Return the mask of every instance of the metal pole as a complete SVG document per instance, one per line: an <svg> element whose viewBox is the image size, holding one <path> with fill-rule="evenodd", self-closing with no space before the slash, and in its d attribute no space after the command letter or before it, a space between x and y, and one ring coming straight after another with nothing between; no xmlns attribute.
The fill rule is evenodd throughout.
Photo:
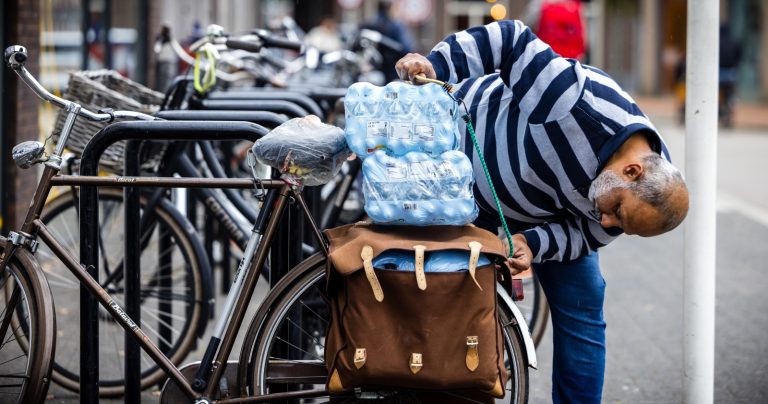
<svg viewBox="0 0 768 404"><path fill-rule="evenodd" d="M125 187L124 191L124 264L123 268L125 283L125 311L135 323L141 324L141 282L140 263L141 247L140 237L141 233L140 206L140 189L135 187ZM139 344L133 337L133 333L125 331L125 390L124 403L137 403L141 401L141 352ZM135 176L139 174L140 168L139 158L142 141L128 141L125 150L124 175L129 176Z"/></svg>
<svg viewBox="0 0 768 404"><path fill-rule="evenodd" d="M684 403L713 403L715 327L716 189L718 105L718 71L719 5L717 0L688 0L686 91L686 166L687 180L690 192L690 207L685 226L683 300L683 318L684 324L683 357Z"/></svg>

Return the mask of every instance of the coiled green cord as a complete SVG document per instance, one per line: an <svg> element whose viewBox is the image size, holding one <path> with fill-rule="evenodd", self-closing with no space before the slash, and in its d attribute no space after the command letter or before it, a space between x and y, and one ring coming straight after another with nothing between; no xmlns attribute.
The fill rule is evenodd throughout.
<svg viewBox="0 0 768 404"><path fill-rule="evenodd" d="M427 78L422 75L417 75L413 78L422 81L441 85L452 100L464 108L465 113L462 117L465 122L482 166L494 200L500 220L508 241L509 247L509 257L513 257L514 247L511 233L502 211L501 205L494 186L482 152L478 143L474 129L471 123L471 119L468 109L462 99L458 99L452 94L453 88L451 84L443 81Z"/></svg>
<svg viewBox="0 0 768 404"><path fill-rule="evenodd" d="M467 112L462 117L466 123L467 129L470 135L484 171L488 183L495 203L496 205L500 220L506 235L510 248L509 253L509 257L513 257L514 248L511 233L508 227L508 225L503 214L502 208L490 175L487 165L475 134L469 113ZM464 104L465 109L466 111L466 106Z"/></svg>

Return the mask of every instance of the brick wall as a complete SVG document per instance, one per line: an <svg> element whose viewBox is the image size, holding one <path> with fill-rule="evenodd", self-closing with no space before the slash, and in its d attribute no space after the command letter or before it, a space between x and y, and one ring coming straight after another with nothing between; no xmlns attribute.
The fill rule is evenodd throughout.
<svg viewBox="0 0 768 404"><path fill-rule="evenodd" d="M2 96L7 98L7 114L4 118L8 149L2 151L6 171L3 181L7 181L6 192L3 196L6 208L4 215L4 228L19 228L24 218L24 214L35 190L28 185L35 183L36 169L20 170L13 164L11 157L11 149L14 145L23 141L37 139L39 131L38 126L38 109L41 102L14 73L7 75ZM15 25L8 25L7 43L2 45L19 44L25 46L30 57L26 64L27 69L34 75L39 74L39 1L6 0L5 8L11 21L15 21Z"/></svg>

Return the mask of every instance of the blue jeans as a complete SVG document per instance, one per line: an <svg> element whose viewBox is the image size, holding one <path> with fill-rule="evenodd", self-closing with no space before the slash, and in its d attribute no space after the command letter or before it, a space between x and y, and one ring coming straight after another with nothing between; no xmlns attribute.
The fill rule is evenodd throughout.
<svg viewBox="0 0 768 404"><path fill-rule="evenodd" d="M532 265L543 288L550 306L553 330L553 348L552 399L554 403L600 403L602 391L605 365L605 324L603 313L605 282L600 272L597 251L589 255L570 262L549 262Z"/></svg>

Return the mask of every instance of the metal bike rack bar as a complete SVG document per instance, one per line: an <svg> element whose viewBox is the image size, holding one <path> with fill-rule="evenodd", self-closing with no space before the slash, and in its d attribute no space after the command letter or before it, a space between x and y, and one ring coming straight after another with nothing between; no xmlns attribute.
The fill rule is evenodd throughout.
<svg viewBox="0 0 768 404"><path fill-rule="evenodd" d="M248 110L269 111L284 114L290 118L308 116L309 112L295 103L281 100L205 100L194 100L190 101L190 107L194 109L211 110Z"/></svg>
<svg viewBox="0 0 768 404"><path fill-rule="evenodd" d="M140 251L140 190L135 187L124 187L124 213L125 217L124 226L124 269L126 313L133 319L136 324L141 324L140 312L141 300L140 294L141 290L140 271L140 254L129 254L130 251ZM141 383L140 370L140 345L131 337L130 333L125 332L125 402L140 402ZM124 176L138 176L140 168L140 163L139 159L142 141L127 141L124 157Z"/></svg>
<svg viewBox="0 0 768 404"><path fill-rule="evenodd" d="M137 121L135 122L121 122L110 125L98 132L87 144L82 154L80 173L83 176L96 176L98 172L98 161L107 147L121 140L157 140L161 141L184 140L195 141L216 139L225 140L256 140L265 134L264 128L254 124L246 122L156 121ZM98 392L98 301L85 288L81 287L81 352L80 399L81 403L97 403L99 399ZM81 263L92 277L98 281L98 230L99 226L98 207L98 189L96 185L85 185L81 187L80 212L80 257ZM132 279L138 272L138 262L131 262L132 267L125 268ZM141 303L135 292L125 306L135 307ZM126 374L140 375L140 367L132 366ZM125 402L138 402L129 400L129 395L125 394ZM130 238L135 240L138 236L135 232ZM128 231L137 232L135 228ZM301 249L300 243L296 248Z"/></svg>
<svg viewBox="0 0 768 404"><path fill-rule="evenodd" d="M286 117L275 112L263 111L241 110L168 110L159 112L155 115L160 119L173 120L222 121L242 121L249 122L261 125L267 128L273 128L287 121Z"/></svg>
<svg viewBox="0 0 768 404"><path fill-rule="evenodd" d="M249 101L256 100L282 100L294 103L323 120L325 119L325 115L317 102L308 96L291 90L273 91L264 91L255 90L251 91L215 91L206 95L206 100L245 100Z"/></svg>

